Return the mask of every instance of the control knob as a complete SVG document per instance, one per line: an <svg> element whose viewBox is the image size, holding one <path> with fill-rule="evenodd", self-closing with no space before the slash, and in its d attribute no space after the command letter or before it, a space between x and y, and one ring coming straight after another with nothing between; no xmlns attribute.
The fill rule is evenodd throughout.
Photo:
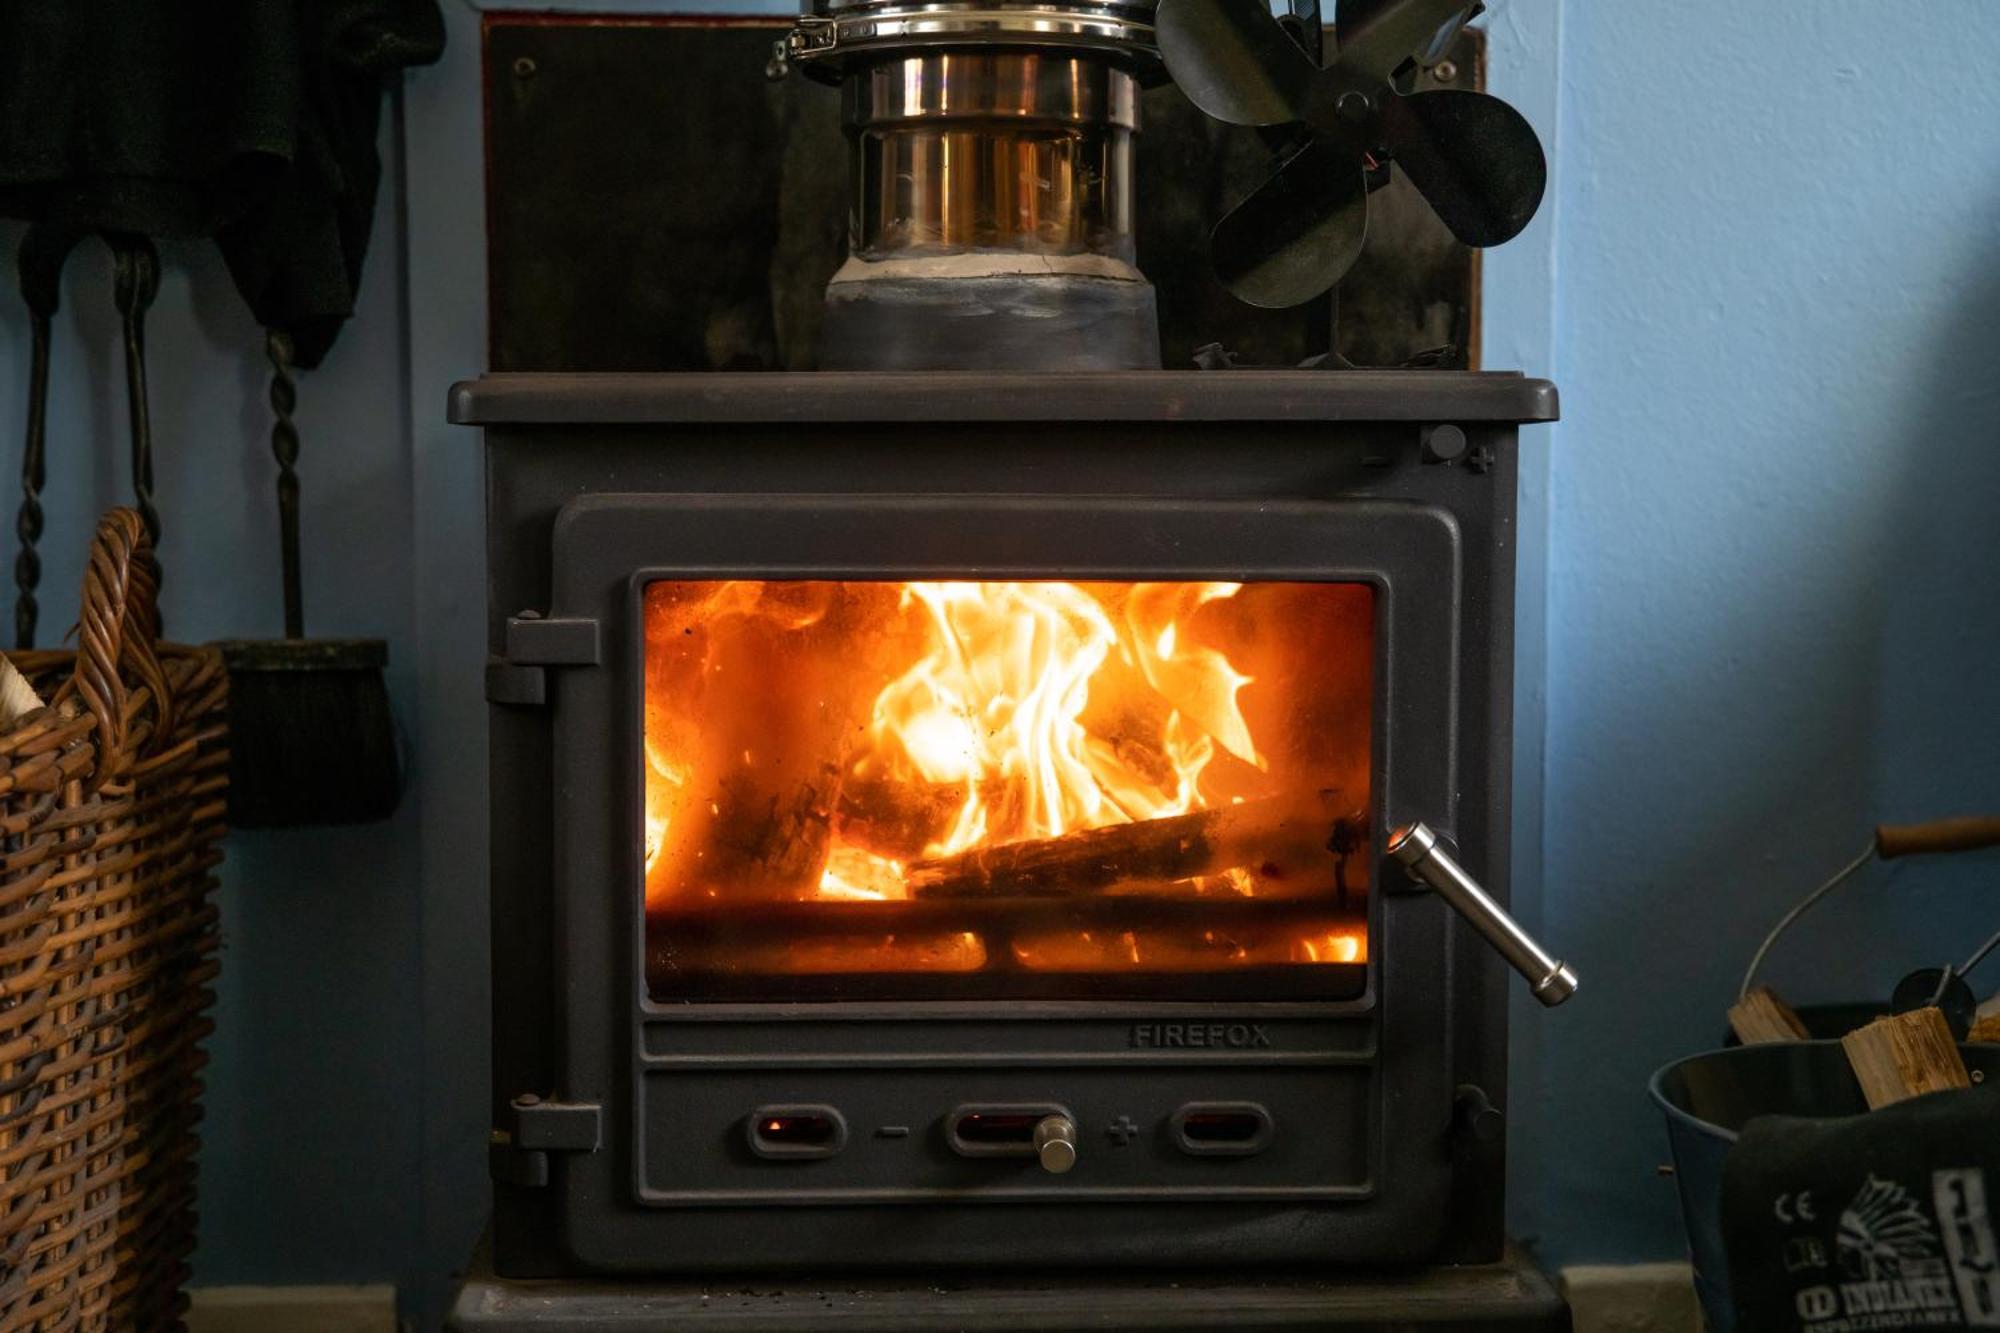
<svg viewBox="0 0 2000 1333"><path fill-rule="evenodd" d="M1032 1140L1037 1159L1043 1169L1053 1174L1065 1174L1073 1168L1077 1159L1076 1125L1067 1115L1050 1114L1036 1124Z"/></svg>

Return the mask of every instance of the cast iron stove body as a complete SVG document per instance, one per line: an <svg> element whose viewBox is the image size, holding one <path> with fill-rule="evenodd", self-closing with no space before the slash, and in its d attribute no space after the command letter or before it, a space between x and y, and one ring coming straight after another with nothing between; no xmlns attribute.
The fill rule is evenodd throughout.
<svg viewBox="0 0 2000 1333"><path fill-rule="evenodd" d="M1556 418L1554 387L1510 374L1233 371L1207 373L492 376L454 391L452 419L485 428L488 465L496 1268L504 1277L807 1270L1478 1262L1502 1250L1507 977L1498 956L1387 858L1390 829L1423 821L1502 904L1507 892L1517 426ZM1069 747L1022 767L993 750L1060 670L1071 683L1024 746ZM1118 860L1132 840L1175 829L1139 869ZM1035 783L1082 769L1065 807ZM1271 846L1224 851L1223 824Z"/></svg>

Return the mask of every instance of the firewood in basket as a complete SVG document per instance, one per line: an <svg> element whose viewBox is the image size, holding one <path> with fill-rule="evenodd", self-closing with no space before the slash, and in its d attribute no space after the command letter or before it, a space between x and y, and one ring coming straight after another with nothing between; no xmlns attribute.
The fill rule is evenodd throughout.
<svg viewBox="0 0 2000 1333"><path fill-rule="evenodd" d="M2000 1044L2000 995L1980 1007L1968 1035L1969 1042Z"/></svg>
<svg viewBox="0 0 2000 1333"><path fill-rule="evenodd" d="M1132 880L1175 882L1241 868L1296 866L1317 861L1331 878L1332 866L1326 844L1340 809L1336 792L1324 791L1301 797L1272 798L1160 819L1074 831L1058 837L978 849L950 857L912 863L907 881L914 897L1053 896L1102 892Z"/></svg>
<svg viewBox="0 0 2000 1333"><path fill-rule="evenodd" d="M24 676L9 659L0 655L0 727L10 727L24 715L44 706L44 702Z"/></svg>
<svg viewBox="0 0 2000 1333"><path fill-rule="evenodd" d="M1942 1010L1932 1007L1881 1018L1846 1035L1842 1044L1871 1110L1927 1093L1971 1087L1970 1077Z"/></svg>
<svg viewBox="0 0 2000 1333"><path fill-rule="evenodd" d="M1746 994L1728 1010L1728 1020L1733 1033L1745 1045L1809 1040L1808 1030L1797 1012L1768 987L1757 987Z"/></svg>

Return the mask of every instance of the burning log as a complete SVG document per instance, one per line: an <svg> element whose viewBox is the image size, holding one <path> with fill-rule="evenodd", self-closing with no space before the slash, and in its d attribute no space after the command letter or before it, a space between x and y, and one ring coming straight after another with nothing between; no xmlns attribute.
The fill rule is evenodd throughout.
<svg viewBox="0 0 2000 1333"><path fill-rule="evenodd" d="M829 763L814 773L785 775L779 784L771 784L755 771L741 770L730 774L721 782L707 830L710 847L704 860L710 873L739 893L791 895L816 884L831 841L830 812L837 802L840 788L840 769Z"/></svg>
<svg viewBox="0 0 2000 1333"><path fill-rule="evenodd" d="M710 593L704 619L683 624L660 640L658 679L648 684L689 710L663 759L684 774L659 812L664 825L656 863L648 873L648 900L653 903L707 899L762 901L795 899L815 892L831 848L847 763L867 707L862 683L832 654L816 647L823 641L842 642L855 608L820 589L783 588L767 597L762 585L731 584Z"/></svg>
<svg viewBox="0 0 2000 1333"><path fill-rule="evenodd" d="M965 785L902 781L875 775L856 777L850 774L839 793L837 828L841 840L880 855L906 861L920 857L925 847L943 837L967 799Z"/></svg>
<svg viewBox="0 0 2000 1333"><path fill-rule="evenodd" d="M1317 861L1331 874L1331 855L1325 848L1338 815L1334 792L1320 792L1307 797L1272 798L1160 819L1074 831L1056 838L1006 844L911 864L908 885L914 897L1055 896L1100 892L1130 881L1176 882L1240 868L1269 867L1273 872Z"/></svg>

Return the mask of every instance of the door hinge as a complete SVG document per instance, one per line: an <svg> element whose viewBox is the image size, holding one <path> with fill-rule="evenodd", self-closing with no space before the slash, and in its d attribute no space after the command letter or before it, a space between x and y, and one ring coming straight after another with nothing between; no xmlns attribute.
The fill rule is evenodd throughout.
<svg viewBox="0 0 2000 1333"><path fill-rule="evenodd" d="M488 659L485 675L485 696L490 703L520 707L540 708L547 704L547 689L546 672L542 667L518 665L498 657Z"/></svg>
<svg viewBox="0 0 2000 1333"><path fill-rule="evenodd" d="M531 611L508 619L505 637L505 658L510 663L527 666L597 666L600 661L599 623L595 620L584 618L546 618Z"/></svg>
<svg viewBox="0 0 2000 1333"><path fill-rule="evenodd" d="M525 612L507 620L504 656L490 658L486 668L485 691L489 702L502 705L533 708L546 706L548 699L547 667L596 667L601 658L598 621L584 618L545 618L534 612Z"/></svg>
<svg viewBox="0 0 2000 1333"><path fill-rule="evenodd" d="M489 1146L489 1172L497 1182L526 1187L539 1187L548 1185L550 1153L594 1153L601 1145L601 1107L591 1103L545 1101L530 1093L512 1100L492 1133Z"/></svg>

